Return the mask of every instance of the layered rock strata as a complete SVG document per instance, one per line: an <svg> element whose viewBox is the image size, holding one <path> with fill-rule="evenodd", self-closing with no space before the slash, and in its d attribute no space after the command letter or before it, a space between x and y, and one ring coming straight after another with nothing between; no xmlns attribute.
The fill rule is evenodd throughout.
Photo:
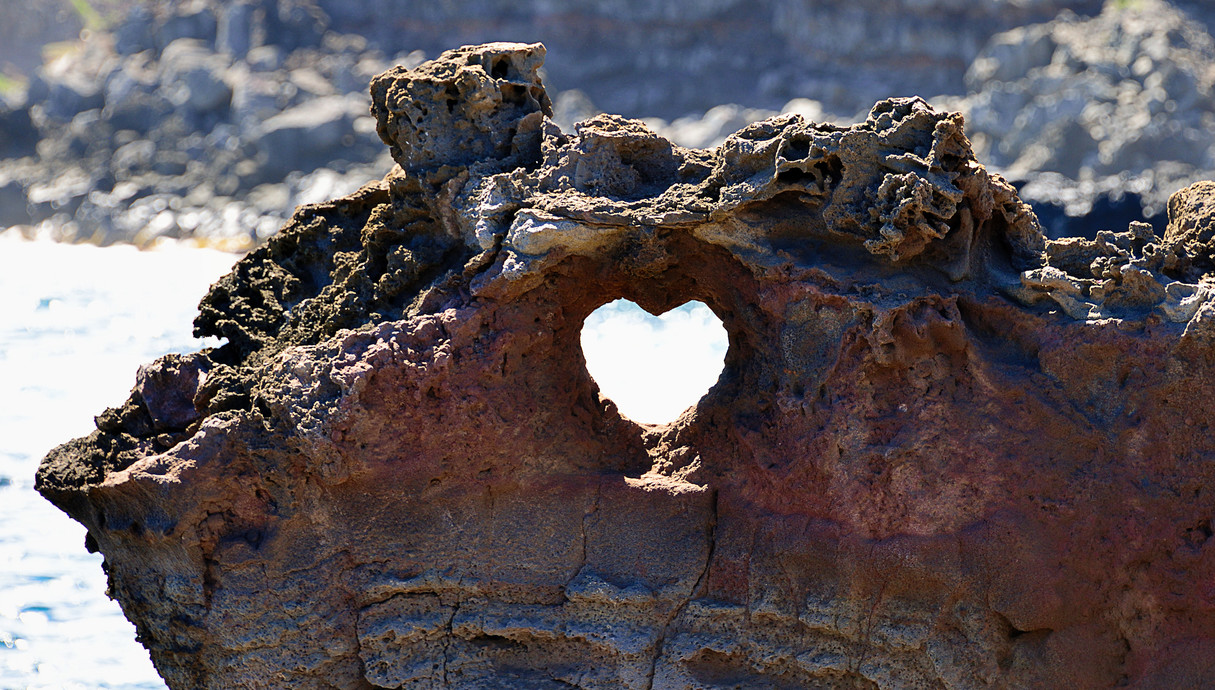
<svg viewBox="0 0 1215 690"><path fill-rule="evenodd" d="M744 128L714 150L684 150L623 117L598 115L566 134L550 123L540 45L492 44L450 51L414 70L393 69L372 82L373 114L398 166L384 179L336 201L299 208L290 224L212 287L196 323L198 334L227 338L222 348L161 359L143 368L128 402L99 416L97 432L51 451L38 472L38 490L89 528L88 547L103 552L111 587L170 687L771 688L1195 687L1210 679L1215 640L1212 401L1215 397L1215 187L1198 186L1175 198L1163 239L1144 224L1086 239L1044 240L1035 217L1008 184L976 163L960 117L911 98L879 102L864 122L846 128L786 114ZM694 298L708 304L729 330L730 346L718 384L671 425L643 427L621 416L586 372L578 336L585 316L623 296L658 314Z"/></svg>

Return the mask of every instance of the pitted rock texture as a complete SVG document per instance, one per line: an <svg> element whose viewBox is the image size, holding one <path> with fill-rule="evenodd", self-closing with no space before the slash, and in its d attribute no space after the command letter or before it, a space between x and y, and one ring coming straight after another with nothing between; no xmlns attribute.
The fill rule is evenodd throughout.
<svg viewBox="0 0 1215 690"><path fill-rule="evenodd" d="M53 450L39 469L38 490L89 528L88 546L104 553L111 587L170 687L882 688L1197 687L1211 681L1215 646L1215 540L1211 540L1215 470L1215 278L1211 270L1212 188L1198 186L1174 198L1169 233L1158 239L1145 224L1087 239L1044 240L1036 219L1008 184L976 163L960 118L909 98L878 103L866 121L847 128L787 115L750 125L713 150L683 150L627 119L599 115L566 134L554 126L537 72L542 46L495 44L452 51L416 70L388 72L372 85L379 131L400 165L383 180L331 203L302 207L279 235L241 261L203 300L197 332L227 338L226 346L145 366L129 401L99 417L97 432ZM731 342L719 383L671 425L642 427L621 416L586 372L578 336L585 316L623 296L658 314L694 298L709 304L728 330Z"/></svg>

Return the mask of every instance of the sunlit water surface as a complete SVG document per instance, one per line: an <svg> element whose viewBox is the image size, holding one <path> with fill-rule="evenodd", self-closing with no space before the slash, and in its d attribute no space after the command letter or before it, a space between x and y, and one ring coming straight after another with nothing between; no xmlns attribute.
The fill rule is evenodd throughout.
<svg viewBox="0 0 1215 690"><path fill-rule="evenodd" d="M14 239L0 235L0 689L165 688L144 650L135 640L134 628L106 595L100 554L88 554L83 547L85 530L35 493L32 484L37 464L50 447L93 430L93 416L126 400L138 365L168 352L196 350L204 343L191 337L193 315L209 283L227 271L236 255L177 246L144 253L128 246L103 248Z"/></svg>
<svg viewBox="0 0 1215 690"><path fill-rule="evenodd" d="M190 336L196 307L210 283L228 271L236 255L175 245L144 253L127 246L104 248L20 240L0 234L0 689L157 689L165 687L116 602L107 599L100 555L84 551L85 530L35 493L32 482L38 463L52 446L93 431L93 416L126 400L138 366L166 353L191 351L214 344ZM726 347L725 331L705 305L691 302L655 320L627 301L609 304L588 318L582 339L592 374L626 415L643 422L668 422L699 398L718 377Z"/></svg>

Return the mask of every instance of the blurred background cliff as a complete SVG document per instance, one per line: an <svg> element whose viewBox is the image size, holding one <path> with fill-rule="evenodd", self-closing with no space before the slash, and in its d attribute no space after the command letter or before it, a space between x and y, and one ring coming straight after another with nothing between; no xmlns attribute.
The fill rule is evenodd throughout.
<svg viewBox="0 0 1215 690"><path fill-rule="evenodd" d="M963 111L978 157L1019 184L1052 235L1081 233L1096 225L1120 228L1143 217L1162 228L1167 194L1215 170L1215 5L1203 0L719 0L426 1L404 0L54 0L0 0L0 227L15 226L22 235L67 241L148 245L160 237L195 238L206 245L240 252L273 233L296 205L339 195L383 174L391 164L368 115L368 79L394 64L413 65L457 45L494 40L543 41L549 49L546 79L561 127L602 110L647 119L652 127L685 146L709 147L750 121L792 110L814 120L856 121L880 98L919 94L941 107Z"/></svg>

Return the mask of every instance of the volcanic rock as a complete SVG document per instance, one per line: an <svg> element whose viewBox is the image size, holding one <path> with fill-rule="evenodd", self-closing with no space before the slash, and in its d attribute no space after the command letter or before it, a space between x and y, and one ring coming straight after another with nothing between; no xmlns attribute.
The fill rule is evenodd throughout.
<svg viewBox="0 0 1215 690"><path fill-rule="evenodd" d="M354 99L341 96L329 96L312 100L266 119L250 139L258 151L262 175L269 181L277 181L293 171L319 167L331 161L343 159L373 159L376 152L369 150L376 138L368 126L367 137L355 138L355 121L361 118L367 119L366 103L361 99Z"/></svg>
<svg viewBox="0 0 1215 690"><path fill-rule="evenodd" d="M291 195L312 196L305 178L322 168L345 177L343 188L355 188L384 174L393 162L381 146L368 113L367 87L371 78L395 63L361 37L332 34L309 2L262 0L232 3L203 0L184 2L114 3L131 9L113 31L89 31L79 42L47 51L49 60L31 77L27 92L0 95L0 164L23 188L56 187L64 177L86 177L90 180L81 200L49 207L32 200L33 213L16 222L42 225L21 230L27 234L100 243L131 242L144 246L163 237L193 237L215 246L245 251L290 216L290 207L259 207L255 188L264 183L288 185ZM116 184L134 184L142 194L117 198L112 193ZM155 223L135 202L155 194ZM14 164L5 160L35 154L31 160Z"/></svg>
<svg viewBox="0 0 1215 690"><path fill-rule="evenodd" d="M1210 134L1215 121L1215 37L1186 12L1162 0L1143 0L1131 3L1110 2L1099 16L1085 20L1067 11L1050 23L1025 26L994 36L968 70L965 80L972 93L961 104L981 159L999 168L1016 182L1026 182L1020 195L1048 213L1054 207L1061 215L1079 219L1126 200L1123 223L1158 216L1157 228L1163 230L1166 201L1174 191L1215 174L1215 149ZM1078 229L1042 218L1055 237ZM1093 225L1091 229L1118 229Z"/></svg>
<svg viewBox="0 0 1215 690"><path fill-rule="evenodd" d="M203 299L196 333L227 339L222 347L146 365L128 402L99 416L97 432L51 451L38 471L37 489L87 528L117 597L170 687L753 688L1199 687L1210 680L1215 641L1215 540L1211 540L1215 470L1215 273L1211 268L1212 187L1177 195L1164 239L1145 226L1050 242L1010 185L977 163L959 117L912 98L879 102L863 122L846 128L787 113L746 127L712 150L682 149L630 119L599 114L565 134L551 122L538 45L492 44L449 51L431 64L383 73L371 86L379 133L399 164L387 177L333 202L302 207L280 233L242 260ZM658 314L695 298L721 317L731 341L719 382L672 424L645 427L621 416L587 373L578 341L583 321L596 307L623 296Z"/></svg>

